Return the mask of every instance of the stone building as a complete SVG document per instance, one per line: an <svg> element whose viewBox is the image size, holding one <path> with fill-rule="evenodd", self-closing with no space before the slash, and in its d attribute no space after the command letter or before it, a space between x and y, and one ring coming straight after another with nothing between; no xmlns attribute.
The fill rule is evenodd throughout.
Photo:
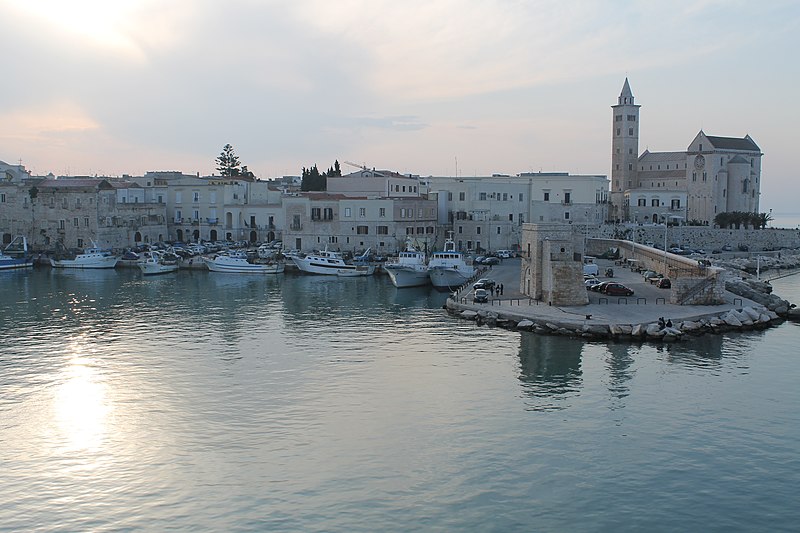
<svg viewBox="0 0 800 533"><path fill-rule="evenodd" d="M360 197L328 192L305 192L284 196L283 205L285 216L284 247L306 251L328 247L333 250L359 252L369 248L379 253L395 253L405 247L405 243L410 240L422 249L433 249L437 239L437 215L435 202L419 196L409 197Z"/></svg>
<svg viewBox="0 0 800 533"><path fill-rule="evenodd" d="M520 277L520 285L521 293L551 305L568 306L585 305L589 303L583 280L583 255L584 245L577 236L574 227L563 223L535 223L523 225L522 235L523 243Z"/></svg>
<svg viewBox="0 0 800 533"><path fill-rule="evenodd" d="M658 215L657 223L669 218L712 224L716 215L723 212L739 211L758 212L759 208L762 152L749 134L741 138L710 136L701 130L684 151L662 152L645 151L638 155L640 112L640 105L636 105L627 77L616 105L612 106L612 141L611 220L624 221L653 222L653 216Z"/></svg>
<svg viewBox="0 0 800 533"><path fill-rule="evenodd" d="M90 247L94 243L101 247L124 248L136 242L152 242L163 239L167 233L164 205L145 201L140 187L136 183L110 178L28 178L0 183L0 230L5 241L18 234L25 235L33 249L46 250L61 246L68 248L79 248Z"/></svg>

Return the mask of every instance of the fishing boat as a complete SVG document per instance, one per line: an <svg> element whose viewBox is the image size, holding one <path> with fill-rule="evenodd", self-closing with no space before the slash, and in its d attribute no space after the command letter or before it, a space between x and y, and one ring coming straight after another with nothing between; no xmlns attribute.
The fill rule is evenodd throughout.
<svg viewBox="0 0 800 533"><path fill-rule="evenodd" d="M383 267L389 276L392 283L398 288L422 286L431 283L431 279L428 271L428 267L425 254L417 250L409 243L408 243L405 251L400 252L396 260L390 260Z"/></svg>
<svg viewBox="0 0 800 533"><path fill-rule="evenodd" d="M428 274L435 289L442 291L451 291L459 287L469 280L475 273L474 267L466 262L462 253L458 252L455 247L455 242L449 237L445 242L444 249L441 251L433 253L428 264Z"/></svg>
<svg viewBox="0 0 800 533"><path fill-rule="evenodd" d="M366 276L374 274L376 266L368 264L357 264L347 263L340 252L329 251L326 246L325 250L315 253L308 254L302 257L298 256L291 257L294 264L303 272L311 274L332 275L343 277Z"/></svg>
<svg viewBox="0 0 800 533"><path fill-rule="evenodd" d="M100 269L115 268L119 259L111 250L105 250L101 249L92 241L93 247L85 249L82 253L72 254L62 254L50 259L50 263L53 268L70 268L93 269Z"/></svg>
<svg viewBox="0 0 800 533"><path fill-rule="evenodd" d="M34 262L28 253L27 241L24 236L18 236L7 245L0 253L0 270L5 270L32 267Z"/></svg>
<svg viewBox="0 0 800 533"><path fill-rule="evenodd" d="M278 261L270 259L266 260L253 257L249 257L243 252L233 252L225 254L218 254L205 258L205 263L208 269L213 272L242 273L269 274L276 274L283 273L285 265L283 261Z"/></svg>
<svg viewBox="0 0 800 533"><path fill-rule="evenodd" d="M167 252L152 251L146 253L144 259L136 262L143 275L152 275L163 274L177 271L179 268L179 258L176 254Z"/></svg>

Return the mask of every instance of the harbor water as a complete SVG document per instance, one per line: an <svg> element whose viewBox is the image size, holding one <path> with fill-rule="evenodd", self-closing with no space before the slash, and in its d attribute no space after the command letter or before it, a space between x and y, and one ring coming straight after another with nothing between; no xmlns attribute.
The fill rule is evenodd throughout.
<svg viewBox="0 0 800 533"><path fill-rule="evenodd" d="M451 318L441 308L445 297L429 288L395 289L385 277L349 278L292 275L264 276L185 272L145 279L135 270L81 271L0 272L0 531L9 531L641 531L796 531L800 520L800 408L798 324L788 323L764 331L700 337L672 345L586 342L489 328ZM776 294L800 304L800 275L774 281Z"/></svg>

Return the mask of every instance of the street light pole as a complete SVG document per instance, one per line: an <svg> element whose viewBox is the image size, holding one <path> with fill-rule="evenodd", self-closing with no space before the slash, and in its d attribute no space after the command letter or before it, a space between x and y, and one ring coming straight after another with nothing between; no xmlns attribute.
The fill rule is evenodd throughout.
<svg viewBox="0 0 800 533"><path fill-rule="evenodd" d="M667 256L667 230L668 232L667 215L669 214L662 214L662 217L664 217L664 224L665 228L664 239L664 251L663 249L664 257L664 277L668 277Z"/></svg>

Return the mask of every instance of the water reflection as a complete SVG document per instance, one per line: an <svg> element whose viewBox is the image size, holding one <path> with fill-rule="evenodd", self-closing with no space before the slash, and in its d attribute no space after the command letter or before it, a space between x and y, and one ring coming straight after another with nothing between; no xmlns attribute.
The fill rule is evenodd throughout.
<svg viewBox="0 0 800 533"><path fill-rule="evenodd" d="M628 344L617 344L611 343L606 346L608 354L606 358L606 367L608 374L608 388L612 398L612 409L623 406L622 402L616 402L616 400L621 400L628 396L629 392L628 382L632 379L633 375L632 367L634 363L634 358L632 354L633 346Z"/></svg>
<svg viewBox="0 0 800 533"><path fill-rule="evenodd" d="M583 342L569 338L522 333L520 337L520 373L519 378L523 385L523 389L530 400L528 404L530 410L540 410L563 409L569 406L569 400L577 396L582 385L581 359Z"/></svg>

